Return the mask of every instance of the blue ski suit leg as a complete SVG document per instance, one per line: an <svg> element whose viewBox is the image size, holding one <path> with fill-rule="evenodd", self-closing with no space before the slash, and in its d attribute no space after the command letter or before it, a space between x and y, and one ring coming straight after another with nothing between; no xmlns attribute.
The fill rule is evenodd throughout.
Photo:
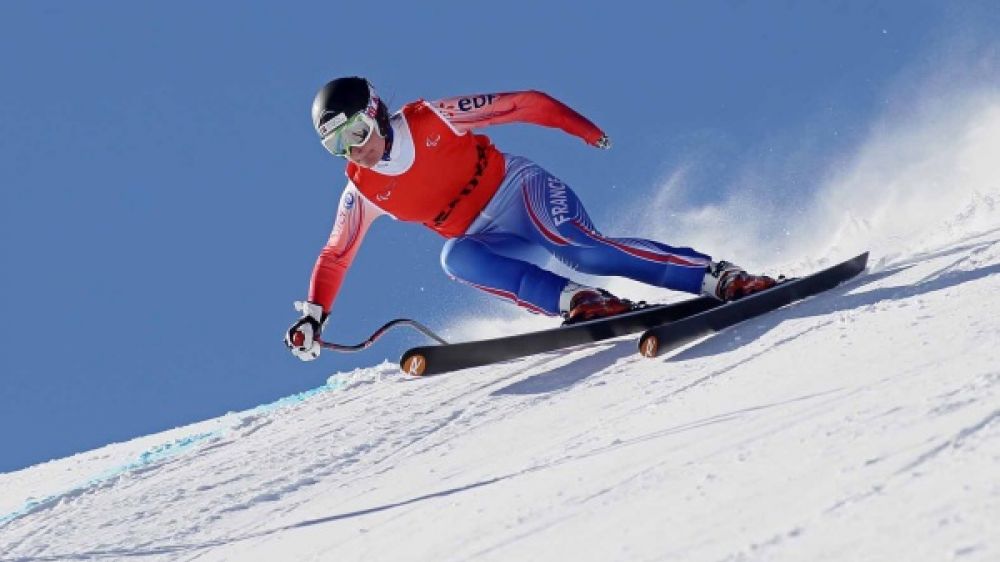
<svg viewBox="0 0 1000 562"><path fill-rule="evenodd" d="M555 257L572 269L593 275L618 276L669 289L698 294L711 257L689 248L679 248L646 239L605 237L596 229L579 199L569 187L539 166L524 158L508 155L505 179L494 197L465 235L448 241L441 254L442 267L451 277L496 295L509 299L534 312L555 315L559 313L559 296L569 280L539 267L547 257L540 249Z"/></svg>

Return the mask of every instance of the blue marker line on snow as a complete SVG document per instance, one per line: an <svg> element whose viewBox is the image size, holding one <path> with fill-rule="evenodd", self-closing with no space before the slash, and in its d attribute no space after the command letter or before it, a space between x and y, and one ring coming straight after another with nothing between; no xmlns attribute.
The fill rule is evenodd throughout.
<svg viewBox="0 0 1000 562"><path fill-rule="evenodd" d="M191 435L176 439L170 442L154 446L141 453L133 460L120 466L108 470L90 479L83 484L40 499L28 499L20 509L0 516L0 526L37 511L54 506L63 499L77 496L127 473L152 466L177 456L206 441L224 437L225 429ZM243 413L245 414L267 414L284 407L301 404L311 397L341 388L343 383L325 384L319 387L284 397L273 402L257 406Z"/></svg>

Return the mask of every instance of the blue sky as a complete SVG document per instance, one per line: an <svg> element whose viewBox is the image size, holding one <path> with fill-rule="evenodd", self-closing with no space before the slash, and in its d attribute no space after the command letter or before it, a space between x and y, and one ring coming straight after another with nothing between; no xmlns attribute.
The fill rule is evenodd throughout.
<svg viewBox="0 0 1000 562"><path fill-rule="evenodd" d="M290 302L304 297L312 264L328 233L343 181L343 163L326 154L310 127L309 110L315 90L332 77L357 74L369 77L394 109L410 100L491 91L539 88L569 104L604 128L616 144L604 153L556 131L512 124L487 131L502 150L532 158L577 189L599 226L614 213L619 197L634 205L692 153L704 163L690 174L692 205L721 198L748 163L761 163L778 196L806 194L834 156L850 149L894 100L885 95L943 44L993 42L1000 20L993 2L710 2L506 3L256 3L39 2L15 1L0 6L0 264L0 472L254 405L319 385L332 373L394 359L418 337L394 333L361 355L326 355L309 365L290 357L279 339L295 316ZM407 315L439 327L451 316L483 305L487 298L448 280L437 265L441 239L418 226L377 221L347 279L326 334L330 340L357 342L388 319ZM796 166L786 166L782 156L795 152Z"/></svg>

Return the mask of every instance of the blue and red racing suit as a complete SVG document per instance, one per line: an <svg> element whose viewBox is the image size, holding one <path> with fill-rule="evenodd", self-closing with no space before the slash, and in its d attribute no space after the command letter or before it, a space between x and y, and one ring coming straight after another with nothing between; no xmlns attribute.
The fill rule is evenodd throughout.
<svg viewBox="0 0 1000 562"><path fill-rule="evenodd" d="M604 237L593 224L576 194L560 180L525 158L500 153L486 135L470 134L474 128L504 123L521 122L559 128L593 145L605 135L597 126L564 104L540 92L528 91L449 98L432 102L419 101L408 104L390 118L393 142L388 157L369 170L349 162L346 172L349 180L341 197L333 230L313 269L308 299L329 312L347 271L370 224L383 213L408 222L420 222L449 239L441 254L442 267L450 277L510 300L536 313L559 315L560 295L570 280L539 267L552 255L571 268L588 274L619 276L674 290L698 294L710 257L688 248L675 248L652 240Z"/></svg>

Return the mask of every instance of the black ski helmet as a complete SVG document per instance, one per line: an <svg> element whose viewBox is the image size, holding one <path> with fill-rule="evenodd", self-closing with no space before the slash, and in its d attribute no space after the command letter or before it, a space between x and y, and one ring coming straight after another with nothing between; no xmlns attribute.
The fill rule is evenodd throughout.
<svg viewBox="0 0 1000 562"><path fill-rule="evenodd" d="M389 115L387 106L381 101L374 88L366 79L359 77L342 77L331 81L322 87L316 95L312 107L312 119L314 127L319 134L320 125L343 113L346 119L368 109L371 105L375 111L374 118L378 126L380 135L385 137L389 128Z"/></svg>

